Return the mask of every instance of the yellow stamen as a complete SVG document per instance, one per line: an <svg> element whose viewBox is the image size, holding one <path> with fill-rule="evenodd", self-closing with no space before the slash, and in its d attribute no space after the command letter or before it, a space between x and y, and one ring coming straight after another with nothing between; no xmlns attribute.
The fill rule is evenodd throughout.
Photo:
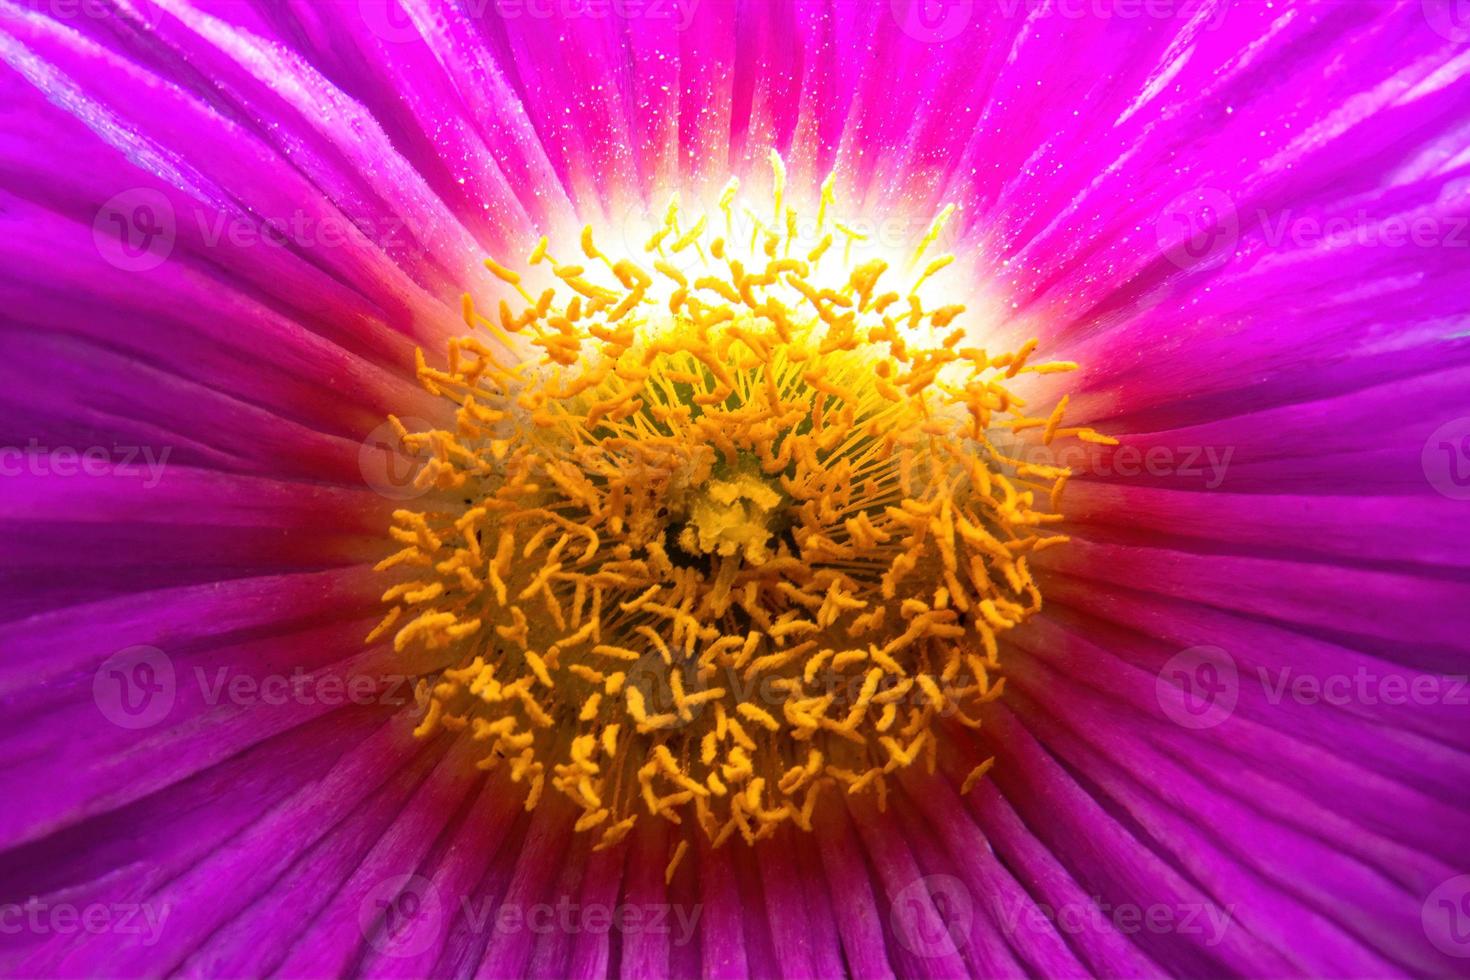
<svg viewBox="0 0 1470 980"><path fill-rule="evenodd" d="M835 216L834 180L822 183L816 243L800 242L784 166L775 156L771 221L755 218L753 234L735 234L736 181L718 199L725 234L713 238L705 215L689 221L673 200L640 257L614 257L588 225L577 241L587 267L559 263L540 239L524 273L487 259L486 268L525 302L501 301L498 325L480 316L467 296L464 321L500 338L501 354L470 338L452 341L446 367L415 359L423 386L459 406L454 431L399 432L405 446L426 456L419 509L396 510L382 562L388 613L368 641L394 634L394 650L445 665L420 683L421 736L463 730L483 752L482 768L503 767L535 803L548 785L582 809L575 826L610 848L651 815L679 824L690 812L713 841L763 838L787 820L807 830L822 787L874 794L883 806L893 771L936 761L942 718L978 726L983 705L1002 695L997 637L1041 608L1029 556L1067 540L1050 531L1069 470L1003 454L990 436L1114 442L1091 428L1063 426L1066 398L1051 411L1030 409L1005 384L1075 368L1070 362L1027 363L1038 343L995 356L968 345L962 302L929 309L920 293L936 288L953 257L926 257L954 210L940 212L900 273L880 259L851 264L850 251L870 237ZM817 267L837 236L847 265ZM680 840L664 872L670 881L689 846ZM556 284L531 297L526 282L536 275ZM968 793L992 763L987 760L963 781Z"/></svg>

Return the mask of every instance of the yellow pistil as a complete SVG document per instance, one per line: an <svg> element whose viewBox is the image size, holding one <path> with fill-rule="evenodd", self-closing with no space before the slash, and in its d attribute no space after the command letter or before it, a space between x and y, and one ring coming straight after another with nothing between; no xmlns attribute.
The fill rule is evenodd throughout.
<svg viewBox="0 0 1470 980"><path fill-rule="evenodd" d="M770 557L769 540L782 496L752 467L723 479L712 478L696 493L690 506L688 523L679 536L680 547L688 554L740 555L748 565L758 566Z"/></svg>
<svg viewBox="0 0 1470 980"><path fill-rule="evenodd" d="M891 774L915 763L935 767L940 720L978 725L977 708L1001 694L996 637L1036 613L1042 601L1027 562L1033 552L1066 539L1049 531L1068 469L1009 458L991 442L991 432L1036 430L1045 444L1064 437L1110 442L1096 431L1061 426L1063 405L1036 416L1003 384L1021 374L1071 370L1072 363L1029 364L1035 341L1013 354L988 355L953 325L963 306L926 307L918 288L953 260L946 255L920 262L953 210L946 208L917 246L904 288L884 290L882 260L850 266L830 249L829 221L849 249L863 237L829 215L833 182L824 183L816 247L796 247L796 213L784 204L784 170L776 159L775 220L748 235L733 232L734 181L719 200L723 221L685 223L676 203L647 243L645 261L610 258L585 228L580 263L558 261L543 238L529 258L561 284L536 293L527 273L490 260L486 266L523 299L487 319L466 296L466 324L484 335L452 339L444 368L418 354L421 383L458 405L455 429L404 434L404 443L428 457L419 485L441 491L424 509L395 512L387 616L370 640L393 633L396 650L441 664L419 684L425 712L415 734L459 729L483 745L481 768L504 767L527 787L531 806L548 784L583 810L576 824L608 847L626 837L640 816L692 817L717 845L735 834L754 841L787 820L808 829L821 791L886 795ZM670 878L686 849L682 843L665 871Z"/></svg>

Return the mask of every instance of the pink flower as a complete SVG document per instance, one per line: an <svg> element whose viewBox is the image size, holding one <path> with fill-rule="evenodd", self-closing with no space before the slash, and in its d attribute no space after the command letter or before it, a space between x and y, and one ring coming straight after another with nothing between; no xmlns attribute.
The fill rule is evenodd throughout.
<svg viewBox="0 0 1470 980"><path fill-rule="evenodd" d="M0 758L0 971L17 976L959 976L1467 975L1470 962L1470 326L1469 24L1453 3L922 0L738 3L728 0L363 0L359 3L53 0L0 5L0 301L0 578ZM1071 468L1055 530L1071 540L1029 556L1042 608L998 637L1003 690L979 727L934 722L935 766L894 766L882 796L832 785L806 821L782 821L753 845L649 816L601 851L569 795L548 789L528 812L525 781L482 770L474 733L421 724L445 666L380 634L390 527L425 503L388 416L451 428L456 405L419 384L416 351L436 370L464 326L462 293L488 318L513 291L482 260L518 266L544 233L566 263L585 223L618 254L637 255L675 192L688 213L711 212L730 176L766 207L773 149L785 161L788 201L811 206L829 173L861 254L903 255L947 203L957 205L935 248L956 255L930 303L963 303L964 344L1079 364L1075 373L1024 376L1028 411L1066 399L1066 424L1116 438L1052 443L1041 461ZM747 560L782 531L757 487L718 500L759 527ZM722 553L731 510L695 520L700 553Z"/></svg>

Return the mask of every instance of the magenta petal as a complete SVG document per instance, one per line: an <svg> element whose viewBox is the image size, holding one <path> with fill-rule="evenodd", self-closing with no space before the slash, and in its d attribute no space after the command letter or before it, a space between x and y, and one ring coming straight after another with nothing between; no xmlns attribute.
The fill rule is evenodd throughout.
<svg viewBox="0 0 1470 980"><path fill-rule="evenodd" d="M707 839L698 841L700 877L700 901L703 908L703 957L702 972L712 978L735 978L750 975L749 951L744 934L746 917L743 911L731 853L725 849L712 849Z"/></svg>

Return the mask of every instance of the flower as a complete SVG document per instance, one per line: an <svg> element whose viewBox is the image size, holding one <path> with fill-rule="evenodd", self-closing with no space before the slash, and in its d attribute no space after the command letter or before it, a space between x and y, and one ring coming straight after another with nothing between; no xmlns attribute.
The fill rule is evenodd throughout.
<svg viewBox="0 0 1470 980"><path fill-rule="evenodd" d="M5 307L0 484L7 571L0 826L0 968L17 975L1077 975L1463 975L1470 960L1466 518L1470 487L1465 28L1452 4L920 3L511 2L222 5L56 2L0 8Z"/></svg>

